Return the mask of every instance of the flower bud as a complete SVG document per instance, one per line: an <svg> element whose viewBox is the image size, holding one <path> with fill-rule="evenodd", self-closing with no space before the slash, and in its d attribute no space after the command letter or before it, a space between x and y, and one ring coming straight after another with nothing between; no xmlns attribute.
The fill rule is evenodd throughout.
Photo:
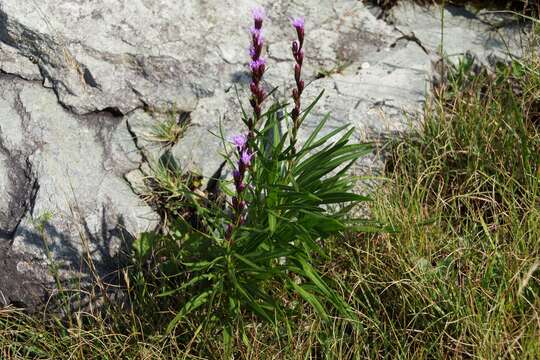
<svg viewBox="0 0 540 360"><path fill-rule="evenodd" d="M236 208L237 208L240 213L245 207L245 202L243 201L239 201L241 202L237 202Z"/></svg>
<svg viewBox="0 0 540 360"><path fill-rule="evenodd" d="M262 103L266 95L265 91L263 89L259 89L257 96L258 102L259 104Z"/></svg>
<svg viewBox="0 0 540 360"><path fill-rule="evenodd" d="M300 49L298 52L297 57L297 61L299 65L302 65L304 57L304 53L303 49Z"/></svg>
<svg viewBox="0 0 540 360"><path fill-rule="evenodd" d="M242 182L240 183L236 186L237 192L238 193L244 192L243 191L245 188L245 184Z"/></svg>
<svg viewBox="0 0 540 360"><path fill-rule="evenodd" d="M250 89L252 93L252 94L256 96L259 90L257 84L255 82L251 82L250 85Z"/></svg>
<svg viewBox="0 0 540 360"><path fill-rule="evenodd" d="M301 66L299 64L295 64L295 79L297 83L300 81L301 71Z"/></svg>
<svg viewBox="0 0 540 360"><path fill-rule="evenodd" d="M260 58L258 59L250 62L250 67L252 71L252 77L256 85L262 76L265 70L265 62L266 62L264 58Z"/></svg>
<svg viewBox="0 0 540 360"><path fill-rule="evenodd" d="M292 91L292 95L295 102L297 101L298 98L299 100L299 92L297 88L294 88Z"/></svg>
<svg viewBox="0 0 540 360"><path fill-rule="evenodd" d="M305 24L304 18L300 17L296 18L293 18L292 20L292 24L297 30L302 29L303 31Z"/></svg>
<svg viewBox="0 0 540 360"><path fill-rule="evenodd" d="M299 48L299 44L297 40L294 40L292 43L292 52L295 57L298 52Z"/></svg>

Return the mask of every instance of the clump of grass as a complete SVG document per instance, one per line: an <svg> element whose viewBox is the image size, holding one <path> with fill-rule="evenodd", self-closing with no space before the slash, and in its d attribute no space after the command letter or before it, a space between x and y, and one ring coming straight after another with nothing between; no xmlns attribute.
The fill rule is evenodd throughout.
<svg viewBox="0 0 540 360"><path fill-rule="evenodd" d="M540 254L540 130L539 126L540 62L535 58L499 67L495 73L484 71L474 77L456 77L462 79L438 89L426 112L422 129L415 135L394 143L388 161L389 184L382 190L374 204L374 214L400 229L399 233L365 238L351 246L350 255L341 255L347 261L355 257L349 279L356 282L357 309L365 312L373 325L369 331L370 337L381 351L369 357L379 357L389 353L401 358L538 358L540 354L540 282L538 269Z"/></svg>
<svg viewBox="0 0 540 360"><path fill-rule="evenodd" d="M200 175L182 170L180 166L173 157L167 150L152 166L152 171L145 179L145 190L142 196L146 203L152 206L160 215L162 219L162 224L165 228L170 225L171 218L176 217L186 217L187 202L186 193L195 193L200 196L207 197L208 195L201 190L202 186L202 178Z"/></svg>
<svg viewBox="0 0 540 360"><path fill-rule="evenodd" d="M0 358L5 359L107 359L130 358L159 358L167 353L158 343L152 344L144 339L144 335L134 329L132 333L128 331L122 332L107 324L104 320L85 314L80 314L71 322L63 322L51 316L43 317L36 315L30 316L19 310L11 308L5 308L0 311Z"/></svg>
<svg viewBox="0 0 540 360"><path fill-rule="evenodd" d="M166 118L162 121L157 122L152 128L149 136L149 140L160 143L164 146L171 146L177 143L177 142L184 133L188 125L188 113L179 113L174 107L171 110L167 111Z"/></svg>

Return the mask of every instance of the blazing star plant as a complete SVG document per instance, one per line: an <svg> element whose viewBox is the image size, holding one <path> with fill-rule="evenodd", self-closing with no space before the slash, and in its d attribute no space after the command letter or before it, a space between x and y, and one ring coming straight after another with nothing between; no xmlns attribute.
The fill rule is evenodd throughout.
<svg viewBox="0 0 540 360"><path fill-rule="evenodd" d="M305 21L300 17L291 20L297 36L292 42L292 59L294 63L292 103L281 103L263 104L267 97L261 83L266 67L266 60L262 57L264 41L262 29L266 14L261 7L252 11L253 25L250 30L249 69L251 73L250 94L251 114L241 111L246 130L230 139L227 160L232 168L232 181L220 179L221 196L211 193L204 197L191 186L184 186L184 208L175 210L171 229L158 242L147 247L139 241L136 249L143 260L149 253L159 254L158 267L160 296L167 310L175 309L176 313L167 330L171 331L188 316L204 323L216 322L223 325L223 336L230 341L232 324L252 313L278 327L287 327L288 316L302 311L302 303L311 305L324 322L334 315L354 321L354 316L346 302L335 289L344 285L322 275L317 268L325 258L325 241L346 231L367 230L365 220L349 218L347 211L368 198L351 192L354 182L346 173L358 158L370 152L369 145L349 143L353 130L345 126L322 134L328 116L324 117L301 145L296 140L297 132L323 94L302 110L302 97L305 86L303 76ZM141 249L155 249L144 254Z"/></svg>

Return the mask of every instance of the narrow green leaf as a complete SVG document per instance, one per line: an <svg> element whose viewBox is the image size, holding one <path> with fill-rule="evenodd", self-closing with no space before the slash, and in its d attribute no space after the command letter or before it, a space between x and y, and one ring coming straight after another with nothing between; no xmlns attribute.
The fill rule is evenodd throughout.
<svg viewBox="0 0 540 360"><path fill-rule="evenodd" d="M168 325L166 331L169 334L182 319L190 313L203 305L208 301L208 297L212 294L213 290L208 290L198 295L194 298L186 302L186 303L171 322Z"/></svg>
<svg viewBox="0 0 540 360"><path fill-rule="evenodd" d="M329 317L323 306L319 301L316 296L305 290L302 286L298 285L293 281L289 281L290 284L297 293L306 301L311 305L323 321L328 321Z"/></svg>
<svg viewBox="0 0 540 360"><path fill-rule="evenodd" d="M233 256L239 260L253 269L259 271L264 271L266 270L262 268L250 260L243 256L237 253L233 252Z"/></svg>
<svg viewBox="0 0 540 360"><path fill-rule="evenodd" d="M179 292L200 282L201 281L206 280L210 280L216 277L215 276L214 274L204 274L195 277L189 281L183 284L177 288L172 290L163 292L157 295L157 297L165 297L170 296Z"/></svg>
<svg viewBox="0 0 540 360"><path fill-rule="evenodd" d="M268 211L268 219L269 229L271 233L274 233L276 229L277 223L277 219L275 213L272 211Z"/></svg>

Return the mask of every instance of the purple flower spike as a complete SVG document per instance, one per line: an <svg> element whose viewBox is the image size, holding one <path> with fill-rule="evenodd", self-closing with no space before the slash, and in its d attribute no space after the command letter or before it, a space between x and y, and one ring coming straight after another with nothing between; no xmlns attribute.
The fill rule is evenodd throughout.
<svg viewBox="0 0 540 360"><path fill-rule="evenodd" d="M306 84L302 79L302 68L304 57L304 52L303 48L304 38L305 22L303 17L291 18L292 26L296 29L297 35L297 39L293 41L291 46L293 57L295 61L294 68L294 78L297 86L292 90L292 95L294 102L294 107L291 112L291 116L293 123L291 142L293 148L293 152L295 151L294 146L296 142L296 135L300 125L299 118L301 111L301 96Z"/></svg>
<svg viewBox="0 0 540 360"><path fill-rule="evenodd" d="M253 9L252 10L252 14L255 25L256 28L259 29L262 27L262 24L265 17L265 12L263 8L261 7L257 7Z"/></svg>
<svg viewBox="0 0 540 360"><path fill-rule="evenodd" d="M241 134L235 136L231 139L236 148L238 159L235 169L233 171L233 177L236 190L236 194L232 199L232 208L234 212L233 222L228 225L226 236L227 240L232 240L232 235L235 228L242 225L246 220L245 212L246 204L244 197L244 191L249 184L245 184L245 177L252 164L254 153L250 143L255 137L255 130L256 124L261 115L261 104L264 100L265 94L264 90L260 87L266 64L265 59L261 57L264 45L264 39L262 31L263 22L266 16L263 7L257 7L252 10L252 17L255 24L250 29L251 43L249 49L251 77L250 89L252 94L249 101L253 109L253 117L247 118L248 131L247 135Z"/></svg>
<svg viewBox="0 0 540 360"><path fill-rule="evenodd" d="M264 92L260 86L265 70L265 60L261 56L264 45L264 38L262 32L263 21L265 18L265 12L263 8L259 7L252 10L252 14L254 22L254 26L250 28L251 42L249 53L251 60L249 64L251 72L251 78L250 88L252 95L250 103L253 108L253 118L248 123L249 132L248 139L253 137L254 126L257 124L261 114L261 104L265 97Z"/></svg>

